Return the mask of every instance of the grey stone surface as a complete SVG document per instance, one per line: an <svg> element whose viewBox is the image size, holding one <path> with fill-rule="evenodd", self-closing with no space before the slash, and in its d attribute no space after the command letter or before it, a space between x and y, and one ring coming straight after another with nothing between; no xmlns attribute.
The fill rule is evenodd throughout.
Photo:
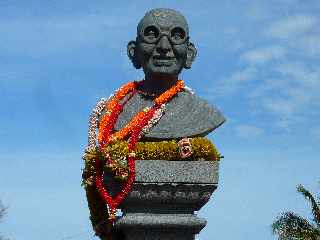
<svg viewBox="0 0 320 240"><path fill-rule="evenodd" d="M136 183L124 202L121 207L127 212L141 212L164 213L174 213L178 214L187 213L193 213L193 211L198 211L204 204L208 202L213 191L217 188L217 184L189 184L167 183L159 184L161 183Z"/></svg>
<svg viewBox="0 0 320 240"><path fill-rule="evenodd" d="M150 132L145 135L145 139L175 139L185 137L205 136L225 122L225 119L219 111L214 107L208 104L208 102L187 91L181 92L166 105L166 110L164 115L158 123L152 128ZM153 105L153 101L138 94L136 94L125 106L123 111L120 115L115 128L117 130L123 128L127 123L137 112L141 111L144 107Z"/></svg>
<svg viewBox="0 0 320 240"><path fill-rule="evenodd" d="M218 175L219 161L164 161L160 160L156 161L144 160L136 160L136 182L139 183L186 183L190 184L194 183L203 184L218 184Z"/></svg>
<svg viewBox="0 0 320 240"><path fill-rule="evenodd" d="M197 235L206 224L206 220L197 216L194 212L200 210L202 206L208 202L218 183L218 162L194 161L167 161L145 160L140 160L136 162L136 180L130 193L120 207L124 215L116 221L115 228L123 232L126 236L125 240L194 240L196 233Z"/></svg>
<svg viewBox="0 0 320 240"><path fill-rule="evenodd" d="M155 219L154 214L146 213L130 213L126 214L126 218L119 219L117 223L119 227L120 225L123 229L128 228L132 228L133 226L136 228L141 228L141 226L154 229L160 228L160 229L164 228L168 229L177 228L193 229L198 232L206 225L206 219L196 217L194 214L159 214Z"/></svg>
<svg viewBox="0 0 320 240"><path fill-rule="evenodd" d="M119 238L119 240L133 240L137 239L144 240L193 240L195 239L193 235L192 236L192 231L189 231L185 229L184 230L176 229L166 230L165 228L161 230L160 229L147 231L143 230L136 229L134 230L128 230L128 237L126 238Z"/></svg>

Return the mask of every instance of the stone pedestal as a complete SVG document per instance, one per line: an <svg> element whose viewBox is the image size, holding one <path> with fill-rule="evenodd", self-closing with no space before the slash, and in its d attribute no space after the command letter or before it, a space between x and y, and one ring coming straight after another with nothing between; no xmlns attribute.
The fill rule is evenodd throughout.
<svg viewBox="0 0 320 240"><path fill-rule="evenodd" d="M195 240L195 234L198 234L206 224L206 220L198 217L195 213L209 200L212 193L217 188L219 162L197 161L149 161L140 160L136 162L136 181L131 192L121 206L123 216L117 220L115 227L123 232L126 236L125 240Z"/></svg>

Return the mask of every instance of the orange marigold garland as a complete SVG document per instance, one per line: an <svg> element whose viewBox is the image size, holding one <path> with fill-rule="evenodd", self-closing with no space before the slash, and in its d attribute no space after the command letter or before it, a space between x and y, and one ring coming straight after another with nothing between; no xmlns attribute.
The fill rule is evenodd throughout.
<svg viewBox="0 0 320 240"><path fill-rule="evenodd" d="M129 154L125 157L127 158L128 171L123 174L127 174L127 180L124 185L122 190L116 196L112 197L104 185L103 180L103 167L105 163L110 165L114 164L114 162L107 153L103 158L95 159L95 179L94 183L98 191L101 198L108 207L109 217L109 221L112 225L115 220L116 215L116 210L120 204L130 191L135 179L135 148L140 137L144 134L155 124L159 121L165 109L165 104L172 99L176 94L184 89L184 83L182 80L178 80L175 85L158 97L154 99L154 105L146 108L136 114L127 125L118 131L113 133L114 127L119 116L122 111L124 106L136 92L138 86L142 82L131 82L124 85L112 96L108 100L104 99L100 100L92 112L90 118L87 151L97 149L103 152L104 147L116 140L123 140L129 138L128 142ZM105 113L99 122L99 117L105 110ZM98 136L96 136L96 129L98 129Z"/></svg>
<svg viewBox="0 0 320 240"><path fill-rule="evenodd" d="M155 104L159 106L162 104L164 104L171 100L171 98L177 94L179 92L183 90L185 85L184 86L184 81L180 80L178 80L176 84L171 88L162 94L154 100Z"/></svg>
<svg viewBox="0 0 320 240"><path fill-rule="evenodd" d="M123 109L123 104L118 104L127 94L131 92L135 93L134 89L135 90L140 83L134 82L130 82L119 89L119 90L115 95L109 102L107 105L107 111L101 120L99 126L99 134L98 139L99 143L102 143L102 147L107 144L111 141L117 140L121 140L128 136L133 129L136 125L146 114L149 109L147 108L140 112L138 112L136 116L132 118L132 120L123 128L113 134L108 134L110 133L105 132L108 128L107 124L110 124L110 118L112 113L118 115ZM184 87L184 83L182 80L178 80L176 84L171 88L162 94L154 100L155 105L159 106L167 102L177 93L181 91ZM108 139L105 137L108 136Z"/></svg>

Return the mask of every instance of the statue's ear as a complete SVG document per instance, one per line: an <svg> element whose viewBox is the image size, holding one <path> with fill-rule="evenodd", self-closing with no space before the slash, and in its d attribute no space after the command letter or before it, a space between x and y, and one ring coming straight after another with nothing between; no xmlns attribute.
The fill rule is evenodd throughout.
<svg viewBox="0 0 320 240"><path fill-rule="evenodd" d="M194 60L197 54L197 50L194 45L193 43L189 42L188 41L187 50L187 57L186 62L184 68L189 69L191 68L192 63Z"/></svg>
<svg viewBox="0 0 320 240"><path fill-rule="evenodd" d="M130 41L127 46L127 54L130 59L132 62L135 68L137 69L141 68L141 65L139 61L138 62L138 58L136 52L136 42L134 41Z"/></svg>

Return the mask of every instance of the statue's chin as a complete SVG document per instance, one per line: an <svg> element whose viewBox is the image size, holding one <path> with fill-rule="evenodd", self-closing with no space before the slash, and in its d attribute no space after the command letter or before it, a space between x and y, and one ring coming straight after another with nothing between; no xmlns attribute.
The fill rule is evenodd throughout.
<svg viewBox="0 0 320 240"><path fill-rule="evenodd" d="M167 78L171 76L174 77L178 75L179 73L174 72L169 70L164 67L158 67L160 68L156 71L149 72L148 76L159 77L157 78L165 77Z"/></svg>
<svg viewBox="0 0 320 240"><path fill-rule="evenodd" d="M171 75L174 76L178 75L181 71L183 69L172 62L162 61L164 62L155 62L152 66L148 66L145 70L145 73L148 73L148 75L153 75L157 76L162 75L167 77Z"/></svg>

